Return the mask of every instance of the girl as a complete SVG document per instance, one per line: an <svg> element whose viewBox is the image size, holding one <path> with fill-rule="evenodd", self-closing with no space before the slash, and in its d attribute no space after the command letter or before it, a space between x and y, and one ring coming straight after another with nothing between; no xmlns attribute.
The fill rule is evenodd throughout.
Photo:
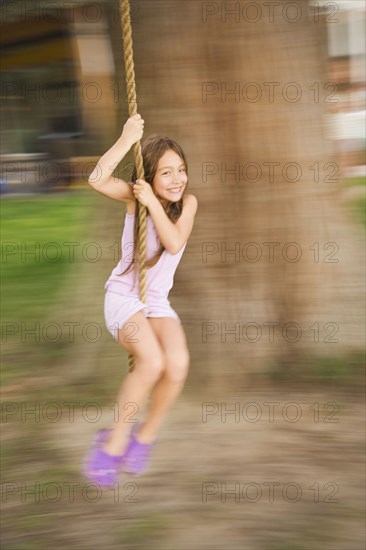
<svg viewBox="0 0 366 550"><path fill-rule="evenodd" d="M182 390L188 372L189 356L184 330L177 314L172 308L168 299L169 292L173 285L174 274L181 258L192 230L197 209L197 200L194 195L185 193L188 183L186 159L181 147L171 139L152 136L143 143L142 150L146 181L140 179L131 184L111 176L114 169L134 144L143 137L144 120L137 113L128 119L118 140L101 158L89 178L90 185L97 191L113 199L126 202L127 210L122 238L122 257L106 283L104 312L107 328L118 343L135 358L135 369L127 375L120 389L118 400L118 419L113 428L101 430L97 435L84 463L84 473L91 481L108 486L116 482L121 471L136 475L144 472L148 466L151 452L157 440L157 435L165 415ZM138 282L136 276L138 268L137 239L139 202L147 208L147 305L140 301ZM146 419L141 425L136 423L130 432L131 405L139 410L150 395L150 401ZM127 249L134 250L126 256Z"/></svg>

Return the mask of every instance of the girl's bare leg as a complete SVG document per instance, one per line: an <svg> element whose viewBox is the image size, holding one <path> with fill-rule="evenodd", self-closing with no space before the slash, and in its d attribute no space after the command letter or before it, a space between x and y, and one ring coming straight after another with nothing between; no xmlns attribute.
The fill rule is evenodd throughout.
<svg viewBox="0 0 366 550"><path fill-rule="evenodd" d="M113 426L111 434L103 449L111 455L122 455L128 443L128 435L132 426L133 413L141 409L152 389L162 375L164 368L164 355L157 338L148 320L141 311L130 318L118 332L119 342L128 353L133 353L135 360L135 370L127 375L121 386L118 397L118 408L116 421ZM138 330L133 330L134 324Z"/></svg>
<svg viewBox="0 0 366 550"><path fill-rule="evenodd" d="M141 443L150 443L154 441L168 410L176 400L183 388L188 371L189 363L189 353L187 347L185 335L182 325L175 319L164 317L166 318L151 318L149 319L164 354L165 360L165 369L163 375L156 384L151 395L147 417L140 429L138 433L138 438Z"/></svg>

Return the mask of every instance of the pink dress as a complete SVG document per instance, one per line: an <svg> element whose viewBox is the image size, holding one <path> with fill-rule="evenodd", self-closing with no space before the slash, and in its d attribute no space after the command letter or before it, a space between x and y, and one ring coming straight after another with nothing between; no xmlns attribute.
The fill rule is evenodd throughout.
<svg viewBox="0 0 366 550"><path fill-rule="evenodd" d="M104 308L105 323L108 329L117 342L118 330L138 311L143 310L145 317L172 317L181 322L178 315L171 306L168 297L174 281L174 275L185 249L187 243L185 243L179 252L174 255L165 250L155 265L147 270L147 303L145 304L139 299L138 272L134 283L134 273L132 269L127 273L120 275L129 265L133 256L134 237L133 233L134 223L134 214L126 214L121 243L122 249L122 257L106 282L104 287L106 290ZM147 219L147 259L151 260L160 249L160 242L152 219L148 214Z"/></svg>

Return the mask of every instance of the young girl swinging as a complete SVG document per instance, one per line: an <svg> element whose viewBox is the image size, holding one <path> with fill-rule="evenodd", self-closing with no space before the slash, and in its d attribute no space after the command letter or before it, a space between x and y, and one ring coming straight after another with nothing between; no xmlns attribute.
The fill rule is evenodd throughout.
<svg viewBox="0 0 366 550"><path fill-rule="evenodd" d="M129 183L111 176L114 169L134 144L143 137L144 121L138 113L128 119L118 140L101 158L89 178L90 185L97 191L109 197L126 203L127 209L122 238L122 258L111 274L105 285L104 315L107 328L116 341L135 358L135 369L125 377L118 395L118 420L112 428L102 430L98 433L84 463L84 473L88 479L101 485L110 486L117 482L121 471L134 475L142 474L148 467L152 449L156 445L158 433L167 412L182 390L189 368L189 355L185 334L179 317L170 305L168 294L173 285L174 274L182 256L192 230L197 209L197 200L194 195L185 193L188 183L186 158L180 146L173 140L153 135L142 144L145 179ZM147 208L147 304L140 301L136 273L138 269L137 258L138 202ZM148 411L143 423L131 423L131 403L139 411L150 396Z"/></svg>

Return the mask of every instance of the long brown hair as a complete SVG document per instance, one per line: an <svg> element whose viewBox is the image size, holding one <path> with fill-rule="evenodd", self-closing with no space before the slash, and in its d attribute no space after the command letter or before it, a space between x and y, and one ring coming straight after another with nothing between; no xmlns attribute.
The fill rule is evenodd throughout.
<svg viewBox="0 0 366 550"><path fill-rule="evenodd" d="M152 135L145 140L142 145L142 153L145 177L144 180L152 186L157 169L159 161L166 151L171 150L178 154L185 164L186 170L188 175L188 168L186 158L183 150L178 143L170 138L156 135ZM134 246L133 257L130 264L122 273L118 274L120 276L131 270L131 269L138 261L138 245L139 223L139 217L140 203L136 199L136 207L134 221ZM165 210L168 217L174 223L178 220L182 212L183 204L183 195L180 200L176 202L169 202ZM157 254L146 263L147 268L153 267L159 260L165 249L162 245ZM132 174L131 180L135 183L137 178L136 167L135 167ZM136 269L134 275L136 277Z"/></svg>

